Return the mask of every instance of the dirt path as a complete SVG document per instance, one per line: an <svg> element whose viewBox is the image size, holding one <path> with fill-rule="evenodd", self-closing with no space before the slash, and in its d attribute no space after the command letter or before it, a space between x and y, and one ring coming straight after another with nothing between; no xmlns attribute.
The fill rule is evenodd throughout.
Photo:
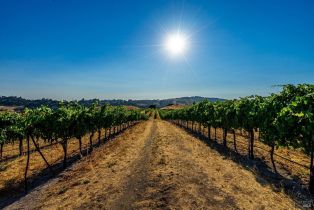
<svg viewBox="0 0 314 210"><path fill-rule="evenodd" d="M294 209L294 202L279 192L275 192L262 180L257 178L250 172L230 160L226 159L197 139L171 124L160 120L151 120L140 123L119 136L115 140L104 146L96 149L92 155L83 159L63 173L59 177L40 187L6 209L55 209L59 208L78 209Z"/></svg>
<svg viewBox="0 0 314 210"><path fill-rule="evenodd" d="M145 195L141 194L144 192L146 188L149 181L149 175L151 166L152 156L152 148L153 138L156 132L156 123L154 123L151 128L151 131L144 144L144 146L141 150L138 157L130 166L130 175L123 181L124 183L123 194L115 201L113 207L117 209L128 209L142 197Z"/></svg>

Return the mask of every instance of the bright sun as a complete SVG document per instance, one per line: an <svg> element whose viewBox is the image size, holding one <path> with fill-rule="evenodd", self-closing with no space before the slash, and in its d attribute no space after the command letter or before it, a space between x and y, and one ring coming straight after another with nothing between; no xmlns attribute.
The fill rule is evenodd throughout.
<svg viewBox="0 0 314 210"><path fill-rule="evenodd" d="M179 56L185 53L187 49L188 46L187 39L183 34L179 33L173 33L175 34L171 34L166 37L165 44L164 42L165 48L171 56Z"/></svg>

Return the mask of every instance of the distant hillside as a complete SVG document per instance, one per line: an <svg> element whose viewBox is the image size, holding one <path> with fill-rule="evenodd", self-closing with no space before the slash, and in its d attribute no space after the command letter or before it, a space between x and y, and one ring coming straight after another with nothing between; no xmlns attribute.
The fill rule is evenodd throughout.
<svg viewBox="0 0 314 210"><path fill-rule="evenodd" d="M159 108L174 104L181 105L190 105L202 101L206 99L213 102L216 101L222 101L225 99L215 98L209 98L197 96L190 97L184 97L167 99L157 100L159 99L151 100L122 100L118 99L110 100L103 100L93 99L87 100L83 99L76 102L82 105L88 106L97 101L101 104L107 103L115 106L119 105L132 106L144 108L151 106L155 106ZM12 96L6 97L8 96L0 96L0 106L16 106L23 107L34 108L38 107L42 105L46 105L52 108L57 108L61 102L57 100L45 99L46 98L33 100Z"/></svg>
<svg viewBox="0 0 314 210"><path fill-rule="evenodd" d="M172 104L185 105L190 105L194 103L200 102L206 99L213 102L218 101L222 101L225 99L215 98L208 98L197 96L194 96L190 97L184 97L167 99L157 100L134 100L133 103L134 101L137 105L138 106L142 107L146 107L150 105L154 105L159 108L161 108Z"/></svg>
<svg viewBox="0 0 314 210"><path fill-rule="evenodd" d="M173 105L169 105L161 108L161 109L168 110L174 110L181 109L187 106L188 105L171 104Z"/></svg>

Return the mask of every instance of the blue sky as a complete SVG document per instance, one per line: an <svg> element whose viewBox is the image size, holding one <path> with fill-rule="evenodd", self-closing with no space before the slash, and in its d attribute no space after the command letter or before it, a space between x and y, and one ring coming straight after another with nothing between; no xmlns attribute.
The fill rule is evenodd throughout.
<svg viewBox="0 0 314 210"><path fill-rule="evenodd" d="M212 97L233 98L254 94L266 95L277 90L273 85L292 83L314 83L314 1L310 0L291 1L285 0L243 1L180 0L174 1L166 0L118 1L40 0L36 1L0 0L0 95L12 95L30 98L76 99L86 98L159 99L165 98L196 95ZM189 47L184 56L175 59L170 57L161 45L167 34L179 29L190 36Z"/></svg>

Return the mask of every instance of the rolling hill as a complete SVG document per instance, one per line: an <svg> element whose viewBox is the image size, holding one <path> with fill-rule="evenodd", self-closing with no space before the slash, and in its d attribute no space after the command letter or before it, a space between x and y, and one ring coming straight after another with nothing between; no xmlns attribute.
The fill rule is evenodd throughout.
<svg viewBox="0 0 314 210"><path fill-rule="evenodd" d="M141 100L134 100L130 99L128 100L116 99L110 100L88 99L90 100L82 99L76 102L80 103L79 104L88 106L97 101L101 104L107 103L111 105L117 105L134 106L144 108L151 106L156 106L157 108L161 108L170 105L174 104L183 105L190 105L207 99L208 100L213 102L216 101L223 101L224 99L219 98L215 98L196 96L192 96L190 97L184 97L165 99ZM24 107L33 108L38 107L42 105L46 105L52 108L58 107L61 101L50 99L45 99L47 98L33 100L31 99L25 99L21 97L11 96L0 96L0 106L20 106Z"/></svg>

